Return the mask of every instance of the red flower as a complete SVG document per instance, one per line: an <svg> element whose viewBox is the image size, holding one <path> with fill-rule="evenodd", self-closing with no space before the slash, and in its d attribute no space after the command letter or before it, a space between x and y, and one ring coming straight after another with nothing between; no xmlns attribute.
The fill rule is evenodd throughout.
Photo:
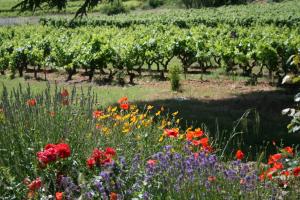
<svg viewBox="0 0 300 200"><path fill-rule="evenodd" d="M212 182L216 180L216 177L214 176L209 176L208 179L209 182Z"/></svg>
<svg viewBox="0 0 300 200"><path fill-rule="evenodd" d="M66 89L62 89L64 90L61 92L61 97L63 97L64 98L69 96L69 94L67 90Z"/></svg>
<svg viewBox="0 0 300 200"><path fill-rule="evenodd" d="M27 186L30 191L34 191L40 188L42 184L41 180L42 179L38 178L37 179L33 181Z"/></svg>
<svg viewBox="0 0 300 200"><path fill-rule="evenodd" d="M96 162L94 158L89 158L86 163L89 169L90 167L90 169L93 168L95 166Z"/></svg>
<svg viewBox="0 0 300 200"><path fill-rule="evenodd" d="M153 160L151 159L147 161L147 164L151 166L152 166L156 165L157 161L158 160Z"/></svg>
<svg viewBox="0 0 300 200"><path fill-rule="evenodd" d="M92 156L95 160L100 160L103 156L104 152L103 152L98 149L94 149Z"/></svg>
<svg viewBox="0 0 300 200"><path fill-rule="evenodd" d="M282 155L280 153L272 155L269 157L268 164L272 164L276 162L282 158Z"/></svg>
<svg viewBox="0 0 300 200"><path fill-rule="evenodd" d="M192 141L194 137L194 132L193 131L189 131L188 133L187 131L186 138L187 141Z"/></svg>
<svg viewBox="0 0 300 200"><path fill-rule="evenodd" d="M285 151L290 154L293 155L294 153L293 152L293 148L292 148L288 146L289 147L285 147L284 150Z"/></svg>
<svg viewBox="0 0 300 200"><path fill-rule="evenodd" d="M199 140L193 140L192 143L194 146L199 146L201 143L201 141Z"/></svg>
<svg viewBox="0 0 300 200"><path fill-rule="evenodd" d="M110 195L110 200L117 200L118 198L118 197L117 193L111 192Z"/></svg>
<svg viewBox="0 0 300 200"><path fill-rule="evenodd" d="M57 160L57 158L65 158L70 156L71 152L69 145L64 143L61 143L56 145L54 144L47 144L44 149L44 150L37 153L38 160L43 166L49 164L47 163L53 162Z"/></svg>
<svg viewBox="0 0 300 200"><path fill-rule="evenodd" d="M120 108L124 110L128 110L129 108L129 104L127 103L122 103L121 105L120 103Z"/></svg>
<svg viewBox="0 0 300 200"><path fill-rule="evenodd" d="M63 200L63 192L56 192L56 195L55 193L56 200Z"/></svg>
<svg viewBox="0 0 300 200"><path fill-rule="evenodd" d="M28 101L26 102L28 106L32 106L31 107L36 105L36 99L28 99L30 100L26 100Z"/></svg>
<svg viewBox="0 0 300 200"><path fill-rule="evenodd" d="M123 102L128 102L128 98L127 97L123 97L119 99L118 102L120 104L125 103Z"/></svg>
<svg viewBox="0 0 300 200"><path fill-rule="evenodd" d="M51 162L55 161L57 157L57 152L55 148L49 148L37 153L38 160L42 165L46 165Z"/></svg>
<svg viewBox="0 0 300 200"><path fill-rule="evenodd" d="M263 172L259 177L260 182L261 181L264 181L265 179L265 174Z"/></svg>
<svg viewBox="0 0 300 200"><path fill-rule="evenodd" d="M169 137L173 138L177 138L179 133L178 130L179 129L173 129L175 128L171 129L165 129L164 133Z"/></svg>
<svg viewBox="0 0 300 200"><path fill-rule="evenodd" d="M86 161L88 168L92 168L96 165L103 165L108 164L112 162L112 157L116 155L116 152L114 148L109 147L107 148L106 148L105 152L102 151L96 148L94 149L91 157Z"/></svg>
<svg viewBox="0 0 300 200"><path fill-rule="evenodd" d="M107 149L106 147L105 154L107 156L111 156L112 157L116 155L116 152L114 148L108 147Z"/></svg>
<svg viewBox="0 0 300 200"><path fill-rule="evenodd" d="M209 146L208 141L210 140L206 137L201 139L200 140L200 144L205 148Z"/></svg>
<svg viewBox="0 0 300 200"><path fill-rule="evenodd" d="M240 150L239 149L236 153L236 159L241 160L244 158L244 153Z"/></svg>
<svg viewBox="0 0 300 200"><path fill-rule="evenodd" d="M103 112L99 110L97 110L93 112L93 118L96 119L103 115Z"/></svg>
<svg viewBox="0 0 300 200"><path fill-rule="evenodd" d="M204 133L200 128L196 129L195 129L194 133L194 137L202 137Z"/></svg>
<svg viewBox="0 0 300 200"><path fill-rule="evenodd" d="M278 170L280 170L284 168L282 163L278 162L274 163L273 167Z"/></svg>
<svg viewBox="0 0 300 200"><path fill-rule="evenodd" d="M300 173L300 166L295 168L294 167L293 172L294 176L298 177Z"/></svg>
<svg viewBox="0 0 300 200"><path fill-rule="evenodd" d="M289 176L290 174L290 172L286 170L285 170L281 172L281 175Z"/></svg>
<svg viewBox="0 0 300 200"><path fill-rule="evenodd" d="M71 151L69 145L64 143L59 143L61 144L56 145L57 155L59 158L66 158L70 156L71 155Z"/></svg>

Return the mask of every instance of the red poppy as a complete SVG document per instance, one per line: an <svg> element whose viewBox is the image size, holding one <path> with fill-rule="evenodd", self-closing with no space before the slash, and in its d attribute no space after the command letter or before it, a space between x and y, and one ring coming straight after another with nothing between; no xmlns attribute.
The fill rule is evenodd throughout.
<svg viewBox="0 0 300 200"><path fill-rule="evenodd" d="M31 107L36 105L36 99L28 99L26 103L27 103L28 106L32 106Z"/></svg>
<svg viewBox="0 0 300 200"><path fill-rule="evenodd" d="M94 158L89 158L86 163L89 169L90 167L90 169L93 168L95 166L96 162Z"/></svg>
<svg viewBox="0 0 300 200"><path fill-rule="evenodd" d="M294 167L293 172L294 176L298 177L300 173L300 166L295 168Z"/></svg>
<svg viewBox="0 0 300 200"><path fill-rule="evenodd" d="M194 137L202 137L204 133L201 129L195 129L194 133Z"/></svg>
<svg viewBox="0 0 300 200"><path fill-rule="evenodd" d="M282 158L282 155L280 153L272 155L269 157L268 164L272 164L276 162Z"/></svg>
<svg viewBox="0 0 300 200"><path fill-rule="evenodd" d="M37 152L37 155L39 163L43 166L47 165L48 163L53 162L57 160L57 158L66 158L70 156L71 155L71 151L69 145L64 143L61 143L56 145L54 144L47 144L44 149L43 151Z"/></svg>
<svg viewBox="0 0 300 200"><path fill-rule="evenodd" d="M167 136L173 138L177 138L179 133L178 130L173 128L174 129L165 129L164 132Z"/></svg>
<svg viewBox="0 0 300 200"><path fill-rule="evenodd" d="M110 195L110 200L117 200L118 198L118 197L117 193L111 192Z"/></svg>
<svg viewBox="0 0 300 200"><path fill-rule="evenodd" d="M199 146L201 143L201 141L199 140L193 140L192 143L194 146Z"/></svg>
<svg viewBox="0 0 300 200"><path fill-rule="evenodd" d="M292 149L289 145L288 147L286 147L285 146L284 151L292 155L294 154L293 151L293 147Z"/></svg>
<svg viewBox="0 0 300 200"><path fill-rule="evenodd" d="M93 118L96 119L103 115L103 112L99 110L97 110L93 112Z"/></svg>
<svg viewBox="0 0 300 200"><path fill-rule="evenodd" d="M285 170L281 172L281 175L289 176L290 174L290 172L286 170Z"/></svg>
<svg viewBox="0 0 300 200"><path fill-rule="evenodd" d="M69 145L64 143L61 143L56 145L57 155L60 158L66 158L70 156L71 155L71 151Z"/></svg>
<svg viewBox="0 0 300 200"><path fill-rule="evenodd" d="M119 99L118 102L120 104L125 103L123 102L128 102L128 98L127 97L123 97Z"/></svg>
<svg viewBox="0 0 300 200"><path fill-rule="evenodd" d="M192 141L194 136L194 132L192 131L188 131L186 135L186 140L188 141Z"/></svg>
<svg viewBox="0 0 300 200"><path fill-rule="evenodd" d="M46 165L51 162L54 162L56 160L57 156L57 152L55 148L49 148L39 152L37 154L38 160L42 165Z"/></svg>
<svg viewBox="0 0 300 200"><path fill-rule="evenodd" d="M107 149L106 147L105 154L107 156L115 156L116 154L116 152L114 148L108 147Z"/></svg>
<svg viewBox="0 0 300 200"><path fill-rule="evenodd" d="M278 162L274 163L273 167L278 170L280 170L284 168L282 163Z"/></svg>
<svg viewBox="0 0 300 200"><path fill-rule="evenodd" d="M40 188L42 184L41 180L42 179L38 178L36 179L29 184L27 185L29 186L27 186L30 191L34 191Z"/></svg>
<svg viewBox="0 0 300 200"><path fill-rule="evenodd" d="M264 181L265 179L265 174L263 172L259 177L260 182L261 181Z"/></svg>
<svg viewBox="0 0 300 200"><path fill-rule="evenodd" d="M63 200L63 192L56 192L56 195L55 193L56 200Z"/></svg>
<svg viewBox="0 0 300 200"><path fill-rule="evenodd" d="M205 149L208 145L209 147L208 141L210 140L206 137L201 139L200 138L200 143Z"/></svg>
<svg viewBox="0 0 300 200"><path fill-rule="evenodd" d="M120 103L120 108L124 110L128 110L129 108L129 104L127 103L122 103L121 105Z"/></svg>
<svg viewBox="0 0 300 200"><path fill-rule="evenodd" d="M240 150L239 149L236 153L236 159L241 160L244 158L244 153Z"/></svg>
<svg viewBox="0 0 300 200"><path fill-rule="evenodd" d="M63 89L62 93L61 91L61 96L64 98L69 96L69 94L67 90L65 89Z"/></svg>
<svg viewBox="0 0 300 200"><path fill-rule="evenodd" d="M153 160L151 159L147 161L147 164L151 166L152 166L156 165L157 161L158 160Z"/></svg>

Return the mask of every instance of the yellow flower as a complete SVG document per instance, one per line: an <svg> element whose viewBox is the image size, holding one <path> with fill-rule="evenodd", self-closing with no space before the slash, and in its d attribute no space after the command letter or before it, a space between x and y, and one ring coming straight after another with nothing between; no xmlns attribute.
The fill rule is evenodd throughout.
<svg viewBox="0 0 300 200"><path fill-rule="evenodd" d="M136 116L132 116L130 119L131 124L132 123L136 123L137 121L137 117Z"/></svg>
<svg viewBox="0 0 300 200"><path fill-rule="evenodd" d="M130 105L130 110L133 110L137 108L137 106L135 105Z"/></svg>
<svg viewBox="0 0 300 200"><path fill-rule="evenodd" d="M115 112L117 109L117 107L115 107L111 109L111 112Z"/></svg>
<svg viewBox="0 0 300 200"><path fill-rule="evenodd" d="M108 127L104 127L103 126L102 131L104 134L109 134L109 130L110 131Z"/></svg>
<svg viewBox="0 0 300 200"><path fill-rule="evenodd" d="M126 133L130 132L130 128L124 128L124 126L122 132L126 134Z"/></svg>
<svg viewBox="0 0 300 200"><path fill-rule="evenodd" d="M116 114L114 117L116 120L121 120L122 119L121 115Z"/></svg>
<svg viewBox="0 0 300 200"><path fill-rule="evenodd" d="M122 120L125 120L129 118L130 116L130 114L126 114L128 115L123 116Z"/></svg>
<svg viewBox="0 0 300 200"><path fill-rule="evenodd" d="M190 127L186 129L186 133L192 130L192 127Z"/></svg>
<svg viewBox="0 0 300 200"><path fill-rule="evenodd" d="M150 105L148 105L147 108L147 110L151 110L154 106Z"/></svg>
<svg viewBox="0 0 300 200"><path fill-rule="evenodd" d="M175 112L171 114L175 117L178 113L178 111Z"/></svg>
<svg viewBox="0 0 300 200"><path fill-rule="evenodd" d="M159 142L162 142L164 138L163 134L159 139Z"/></svg>
<svg viewBox="0 0 300 200"><path fill-rule="evenodd" d="M98 118L100 119L105 119L110 117L109 113L108 115L103 115Z"/></svg>
<svg viewBox="0 0 300 200"><path fill-rule="evenodd" d="M180 123L180 119L177 119L176 122L178 125Z"/></svg>
<svg viewBox="0 0 300 200"><path fill-rule="evenodd" d="M161 111L159 111L154 114L157 116L159 116L161 113Z"/></svg>

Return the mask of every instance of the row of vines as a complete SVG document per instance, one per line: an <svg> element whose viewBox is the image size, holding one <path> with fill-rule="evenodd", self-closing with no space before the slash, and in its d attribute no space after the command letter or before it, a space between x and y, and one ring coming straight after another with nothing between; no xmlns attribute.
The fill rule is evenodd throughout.
<svg viewBox="0 0 300 200"><path fill-rule="evenodd" d="M218 26L220 24L225 24L233 26L273 25L280 27L300 27L300 1L292 0L293 1L288 1L278 4L255 4L235 6L230 6L217 8L195 9L190 9L162 10L154 12L140 12L129 14L123 14L112 16L90 16L87 18L76 19L65 17L53 18L42 18L40 21L42 25L47 25L57 27L72 27L72 28L80 26L116 26L120 28L128 27L134 25L147 25L155 23L166 25L174 25L183 28L189 28L198 25L204 25L214 27Z"/></svg>
<svg viewBox="0 0 300 200"><path fill-rule="evenodd" d="M22 77L24 70L33 69L35 76L44 69L52 69L65 70L67 74L66 80L71 80L73 75L80 70L84 70L90 81L94 78L95 72L106 75L109 80L127 76L132 84L135 77L140 76L144 72L157 72L163 79L172 59L178 59L181 63L186 74L192 66L204 72L209 69L222 68L228 73L235 72L241 73L246 76L257 75L262 75L263 71L268 71L271 78L275 75L280 79L289 72L295 72L299 70L297 66L288 64L290 56L296 54L300 48L300 28L281 28L274 26L253 26L245 28L238 26L234 28L225 25L216 27L194 26L188 29L182 29L177 26L155 25L133 25L127 28L107 27L81 27L72 29L38 26L0 27L0 70L2 74L9 71L13 77L17 72Z"/></svg>

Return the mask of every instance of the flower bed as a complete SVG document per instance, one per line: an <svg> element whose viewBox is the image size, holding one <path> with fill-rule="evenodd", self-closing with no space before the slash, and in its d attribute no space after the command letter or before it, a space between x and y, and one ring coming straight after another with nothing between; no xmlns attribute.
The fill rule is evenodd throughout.
<svg viewBox="0 0 300 200"><path fill-rule="evenodd" d="M256 162L250 162L246 160L247 153L237 148L235 158L225 157L219 153L219 148L204 130L195 126L184 130L179 124L178 112L172 113L167 113L164 108L155 108L150 105L139 107L133 104L125 97L121 98L117 103L106 108L101 107L97 100L90 91L78 95L75 88L71 91L49 88L37 96L30 93L30 88L17 90L9 96L4 89L0 105L0 117L1 149L0 170L1 178L0 191L6 199L134 199L242 199L246 198L255 199L286 198L297 199L300 193L298 188L300 172L300 166L297 153L292 147L278 148L278 153L269 156L266 164L262 163L263 157Z"/></svg>

